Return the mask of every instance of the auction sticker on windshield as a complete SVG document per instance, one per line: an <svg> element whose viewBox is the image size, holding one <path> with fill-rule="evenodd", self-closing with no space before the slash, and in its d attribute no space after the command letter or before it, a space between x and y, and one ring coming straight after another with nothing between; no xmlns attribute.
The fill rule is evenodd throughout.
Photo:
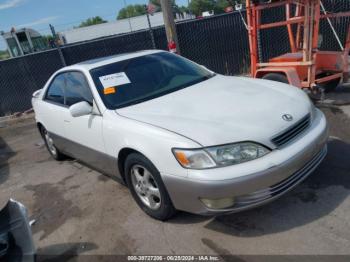
<svg viewBox="0 0 350 262"><path fill-rule="evenodd" d="M116 88L114 87L110 87L108 88L104 88L104 94L107 95L116 93Z"/></svg>
<svg viewBox="0 0 350 262"><path fill-rule="evenodd" d="M99 77L99 79L105 89L108 88L122 85L131 83L130 79L128 77L125 73L126 72L119 72L121 73L116 73Z"/></svg>

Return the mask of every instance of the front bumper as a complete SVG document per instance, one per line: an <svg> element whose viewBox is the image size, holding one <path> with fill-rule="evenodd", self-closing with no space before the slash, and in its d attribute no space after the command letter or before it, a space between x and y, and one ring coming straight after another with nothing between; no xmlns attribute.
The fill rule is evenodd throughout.
<svg viewBox="0 0 350 262"><path fill-rule="evenodd" d="M206 170L200 170L190 171L187 178L162 173L162 177L173 203L175 208L192 213L207 215L214 214L237 212L265 204L281 196L296 186L312 173L322 161L326 155L327 151L328 129L324 115L319 111L317 117L307 132L297 139L291 144L284 148L275 150L265 157L244 164L247 169L253 166L252 170L256 170L256 166L264 166L263 169L246 174L240 176L237 172L242 170L243 164L229 167ZM235 204L231 207L224 209L210 209L201 202L199 198L212 199L228 198L229 197L235 197ZM214 180L215 176L222 177L227 173L232 175L232 179ZM212 179L197 179L205 177ZM263 161L266 165L260 165ZM275 164L282 159L281 163Z"/></svg>

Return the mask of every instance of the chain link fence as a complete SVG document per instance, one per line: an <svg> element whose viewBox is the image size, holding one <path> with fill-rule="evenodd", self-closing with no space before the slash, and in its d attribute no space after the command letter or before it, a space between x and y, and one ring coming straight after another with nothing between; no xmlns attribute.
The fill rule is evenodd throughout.
<svg viewBox="0 0 350 262"><path fill-rule="evenodd" d="M341 49L329 24L327 19L321 19L320 26L320 34L322 37L320 50L324 50L335 51L340 51ZM340 39L343 46L346 41L347 32L349 27L350 21L350 17L342 17L330 19L331 22ZM329 0L327 1L322 1L324 5L326 11L332 13L345 12L350 10L350 0L343 1L335 0Z"/></svg>
<svg viewBox="0 0 350 262"><path fill-rule="evenodd" d="M267 62L270 58L278 56L292 51L290 49L288 31L286 26L274 28L266 30L260 30L260 41L259 46L262 62ZM336 38L327 19L320 19L320 50L337 51L341 51L341 47L338 43ZM332 18L330 21L336 32L342 44L345 45L347 33L350 23L350 17L341 17L339 18ZM263 11L261 18L262 23L269 23L283 21L286 16L285 6L268 9ZM350 1L332 0L323 0L322 2L327 13L335 13L350 11ZM291 25L295 36L297 29L297 25ZM295 7L291 9L291 13L295 12ZM324 14L323 9L320 13Z"/></svg>
<svg viewBox="0 0 350 262"><path fill-rule="evenodd" d="M248 72L250 68L248 34L240 13L236 12L220 15L197 20L184 21L177 24L179 43L182 55L219 73L228 75L243 74ZM31 108L31 96L34 91L41 88L53 73L63 66L57 49L11 59L0 62L0 117L15 112L21 112ZM74 64L86 60L100 57L153 48L149 30L135 32L66 46L61 49L67 65ZM290 51L287 28L283 27L260 31L260 48L263 61ZM327 21L323 20L320 27L322 38L321 50L341 50ZM342 42L345 43L346 34L350 23L350 18L337 18L331 20ZM328 0L323 2L328 12L350 11L350 1ZM267 23L285 19L285 8L274 8L262 14L262 22ZM153 28L156 48L166 50L167 44L164 27ZM245 12L241 14L245 19Z"/></svg>
<svg viewBox="0 0 350 262"><path fill-rule="evenodd" d="M206 66L212 70L219 73L229 75L239 74L247 72L249 67L249 48L247 31L241 17L237 12L233 14L225 15L221 15L201 20L181 23L177 25L177 29L181 54L182 55L198 63Z"/></svg>
<svg viewBox="0 0 350 262"><path fill-rule="evenodd" d="M259 49L260 62L267 62L270 58L278 56L291 51L289 43L289 38L287 29L286 25L281 27L277 27L269 29L259 30L259 37L258 41ZM286 11L284 6L280 7L277 7L263 10L261 13L261 23L265 24L277 22L285 20L286 16ZM293 12L294 10L290 11Z"/></svg>
<svg viewBox="0 0 350 262"><path fill-rule="evenodd" d="M57 50L51 50L49 51L11 59L0 62L0 116L7 115L16 112L21 112L31 108L31 99L33 91L41 89L52 73L61 68L62 64Z"/></svg>

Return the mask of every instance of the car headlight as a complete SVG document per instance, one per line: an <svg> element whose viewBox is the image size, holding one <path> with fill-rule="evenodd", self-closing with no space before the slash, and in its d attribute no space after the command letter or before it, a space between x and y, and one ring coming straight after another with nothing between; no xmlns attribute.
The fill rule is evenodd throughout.
<svg viewBox="0 0 350 262"><path fill-rule="evenodd" d="M175 156L175 157L182 166L186 168L197 169L204 169L209 168L216 167L216 163L214 161L205 150L201 149L190 150L182 149L174 149L173 152Z"/></svg>
<svg viewBox="0 0 350 262"><path fill-rule="evenodd" d="M238 164L253 160L261 157L269 153L270 150L261 145L255 143L249 142L241 142L243 143L238 143L214 147L210 147L201 149L190 150L182 149L174 149L173 152L176 158L181 165L186 168L197 169L203 169L216 167L220 167Z"/></svg>

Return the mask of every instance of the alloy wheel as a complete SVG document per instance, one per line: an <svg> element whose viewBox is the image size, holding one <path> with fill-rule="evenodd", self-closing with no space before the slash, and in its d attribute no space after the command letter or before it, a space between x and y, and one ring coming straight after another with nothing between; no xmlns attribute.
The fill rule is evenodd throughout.
<svg viewBox="0 0 350 262"><path fill-rule="evenodd" d="M131 178L133 187L137 195L144 204L152 210L156 210L160 208L161 204L161 196L159 188L154 178L150 172L144 167L140 165L135 165L130 169L131 174Z"/></svg>
<svg viewBox="0 0 350 262"><path fill-rule="evenodd" d="M48 130L44 130L44 137L47 144L48 148L52 155L53 154L55 157L57 154L57 150L55 146L54 145L53 139L52 139L47 131Z"/></svg>

